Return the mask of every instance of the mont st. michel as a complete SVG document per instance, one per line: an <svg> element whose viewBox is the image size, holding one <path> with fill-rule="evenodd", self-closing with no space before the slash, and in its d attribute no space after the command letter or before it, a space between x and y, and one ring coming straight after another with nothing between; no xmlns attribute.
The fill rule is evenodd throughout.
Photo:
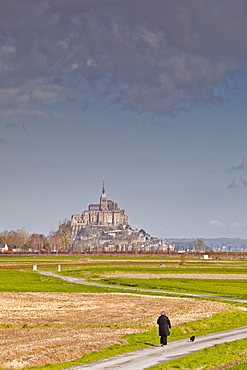
<svg viewBox="0 0 247 370"><path fill-rule="evenodd" d="M126 214L124 209L120 209L117 203L107 198L105 187L104 180L100 197L98 204L89 204L88 209L82 212L82 214L76 214L71 216L71 237L73 240L76 249L101 252L156 252L161 251L165 252L174 250L174 246L170 242L154 237L152 237L143 230L132 229L130 225L129 218Z"/></svg>
<svg viewBox="0 0 247 370"><path fill-rule="evenodd" d="M72 215L71 221L72 237L75 238L79 234L81 230L87 226L94 227L107 227L109 228L122 226L122 228L126 228L129 224L129 219L124 210L119 209L118 204L111 200L107 200L105 189L104 180L99 204L90 204L87 211L86 209L82 214L76 215Z"/></svg>

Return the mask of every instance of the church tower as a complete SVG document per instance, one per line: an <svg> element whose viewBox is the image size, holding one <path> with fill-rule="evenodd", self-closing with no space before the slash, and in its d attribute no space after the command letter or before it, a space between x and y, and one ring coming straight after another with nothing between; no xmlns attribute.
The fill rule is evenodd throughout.
<svg viewBox="0 0 247 370"><path fill-rule="evenodd" d="M101 192L100 203L100 210L103 211L107 211L108 209L108 203L105 191L104 180L103 178L102 194Z"/></svg>

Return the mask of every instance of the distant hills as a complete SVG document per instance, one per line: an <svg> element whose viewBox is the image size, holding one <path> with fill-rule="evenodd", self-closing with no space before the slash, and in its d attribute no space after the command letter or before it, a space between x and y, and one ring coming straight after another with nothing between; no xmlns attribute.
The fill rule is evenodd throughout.
<svg viewBox="0 0 247 370"><path fill-rule="evenodd" d="M195 248L196 240L200 239L204 241L205 245L207 246L207 250L224 251L247 251L247 239L237 238L184 238L180 239L168 238L170 242L172 242L177 250L192 250Z"/></svg>

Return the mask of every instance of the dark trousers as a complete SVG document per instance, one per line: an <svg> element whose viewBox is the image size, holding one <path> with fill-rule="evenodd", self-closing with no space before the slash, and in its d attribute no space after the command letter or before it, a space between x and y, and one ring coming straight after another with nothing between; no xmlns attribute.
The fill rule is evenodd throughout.
<svg viewBox="0 0 247 370"><path fill-rule="evenodd" d="M161 336L160 339L160 343L164 345L167 345L167 336Z"/></svg>

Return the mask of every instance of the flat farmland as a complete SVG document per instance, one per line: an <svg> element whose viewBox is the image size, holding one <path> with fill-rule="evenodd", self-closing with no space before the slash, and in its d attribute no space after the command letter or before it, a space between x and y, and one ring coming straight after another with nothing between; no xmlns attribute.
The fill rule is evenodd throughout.
<svg viewBox="0 0 247 370"><path fill-rule="evenodd" d="M86 258L68 259L41 259L12 260L8 258L0 261L0 291L0 346L1 350L0 365L5 370L14 369L75 361L80 358L82 362L88 361L86 355L93 353L98 354L98 358L106 357L108 348L108 356L159 343L156 321L161 310L166 310L172 322L172 333L170 341L188 337L192 333L203 334L240 326L246 323L247 313L245 305L233 305L215 301L173 297L154 294L150 295L125 292L101 288L90 288L82 285L67 283L57 278L47 278L31 270L32 263L38 264L38 269L57 271L58 263L62 266L61 274L82 277L92 281L103 282L107 279L120 279L122 284L126 281L138 286L145 282L151 281L156 286L156 282L170 278L177 284L185 279L227 281L231 284L239 284L247 278L246 261L229 261L221 262L220 267L201 261L181 265L179 261L172 262L155 260L150 262L146 260L110 260ZM226 317L233 318L226 325Z"/></svg>

